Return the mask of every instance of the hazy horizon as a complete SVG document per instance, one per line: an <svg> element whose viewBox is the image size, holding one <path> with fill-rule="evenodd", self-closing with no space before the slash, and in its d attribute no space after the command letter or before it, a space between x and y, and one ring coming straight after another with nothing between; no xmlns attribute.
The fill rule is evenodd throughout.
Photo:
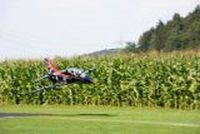
<svg viewBox="0 0 200 134"><path fill-rule="evenodd" d="M108 0L110 1L102 0L60 0L1 0L0 3L0 59L11 58L37 58L59 56L73 56L96 51L104 49L124 47L118 42L123 41L138 41L139 37L143 32L156 25L159 19L165 22L171 19L174 13L178 13L182 16L186 16L190 12L192 12L197 5L199 0L182 0L178 1L168 0L169 1L155 0L148 1L142 0L134 0L136 1L128 0Z"/></svg>

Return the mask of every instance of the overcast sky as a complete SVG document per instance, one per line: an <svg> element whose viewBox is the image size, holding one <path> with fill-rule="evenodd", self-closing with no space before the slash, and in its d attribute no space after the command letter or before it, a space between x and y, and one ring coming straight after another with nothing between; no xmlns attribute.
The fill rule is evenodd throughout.
<svg viewBox="0 0 200 134"><path fill-rule="evenodd" d="M107 48L115 48L122 47L119 41L137 41L139 37L144 31L157 24L158 20L166 21L171 19L174 13L177 12L183 17L193 10L200 2L200 0L121 0L0 0L0 59L9 58L32 58L39 57L67 56L71 56L95 51Z"/></svg>

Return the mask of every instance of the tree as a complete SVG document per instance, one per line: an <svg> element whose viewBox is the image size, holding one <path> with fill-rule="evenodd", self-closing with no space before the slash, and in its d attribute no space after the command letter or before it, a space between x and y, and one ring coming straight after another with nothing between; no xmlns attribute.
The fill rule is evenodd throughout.
<svg viewBox="0 0 200 134"><path fill-rule="evenodd" d="M136 52L137 47L136 49L136 43L134 42L126 42L126 47L123 49L127 52Z"/></svg>
<svg viewBox="0 0 200 134"><path fill-rule="evenodd" d="M139 44L138 50L141 51L145 51L149 50L149 49L151 46L151 42L150 41L152 37L154 32L154 28L151 28L150 30L142 34L144 35L140 36L138 44Z"/></svg>
<svg viewBox="0 0 200 134"><path fill-rule="evenodd" d="M164 27L165 26L163 22L160 20L159 21L156 27L155 33L153 37L154 41L152 44L153 44L153 49L158 50L156 51L161 51L164 47L164 40L165 36Z"/></svg>

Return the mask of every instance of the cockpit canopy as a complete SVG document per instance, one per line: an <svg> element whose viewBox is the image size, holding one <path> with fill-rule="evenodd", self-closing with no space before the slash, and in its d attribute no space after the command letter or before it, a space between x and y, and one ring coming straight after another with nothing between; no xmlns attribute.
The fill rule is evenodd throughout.
<svg viewBox="0 0 200 134"><path fill-rule="evenodd" d="M81 78L82 81L86 83L92 83L93 81L91 77L90 77L88 73L90 72L90 70L88 71L84 71L83 69L77 68L68 68L60 72L67 73L69 73L75 75L73 76Z"/></svg>
<svg viewBox="0 0 200 134"><path fill-rule="evenodd" d="M83 73L84 73L83 69L75 68L68 68L66 71L69 73L74 75L75 76L79 76Z"/></svg>

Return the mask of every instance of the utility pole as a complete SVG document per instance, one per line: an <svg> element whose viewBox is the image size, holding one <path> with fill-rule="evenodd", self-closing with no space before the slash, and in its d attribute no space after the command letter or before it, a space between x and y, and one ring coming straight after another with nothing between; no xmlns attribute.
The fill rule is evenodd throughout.
<svg viewBox="0 0 200 134"><path fill-rule="evenodd" d="M124 41L122 32L120 32L120 42L119 42L122 48L123 46L124 48Z"/></svg>

